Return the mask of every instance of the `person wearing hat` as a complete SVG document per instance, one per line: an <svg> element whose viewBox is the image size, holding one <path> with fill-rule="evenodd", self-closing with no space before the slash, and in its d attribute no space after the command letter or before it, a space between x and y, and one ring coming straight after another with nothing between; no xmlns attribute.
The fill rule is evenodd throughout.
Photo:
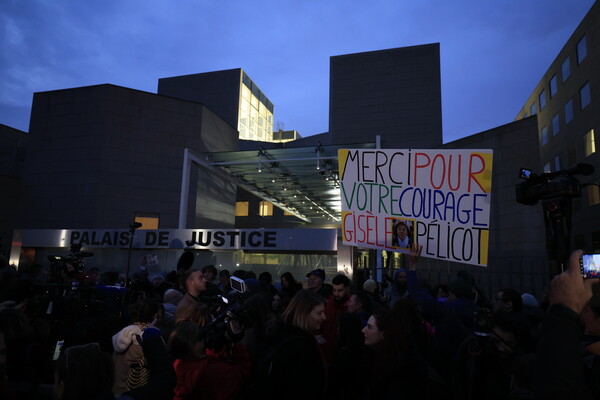
<svg viewBox="0 0 600 400"><path fill-rule="evenodd" d="M308 287L307 288L320 295L326 300L331 296L333 292L333 288L330 284L324 283L325 277L325 271L322 269L316 269L306 274Z"/></svg>

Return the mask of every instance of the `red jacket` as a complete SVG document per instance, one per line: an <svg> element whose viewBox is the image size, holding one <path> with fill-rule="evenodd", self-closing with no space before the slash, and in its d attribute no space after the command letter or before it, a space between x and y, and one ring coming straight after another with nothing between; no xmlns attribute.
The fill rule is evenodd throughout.
<svg viewBox="0 0 600 400"><path fill-rule="evenodd" d="M183 400L204 398L208 399L227 400L235 398L251 374L251 361L244 345L240 343L233 346L232 360L227 360L210 356L205 358L184 360L180 359L175 360L174 364L177 380L173 400Z"/></svg>

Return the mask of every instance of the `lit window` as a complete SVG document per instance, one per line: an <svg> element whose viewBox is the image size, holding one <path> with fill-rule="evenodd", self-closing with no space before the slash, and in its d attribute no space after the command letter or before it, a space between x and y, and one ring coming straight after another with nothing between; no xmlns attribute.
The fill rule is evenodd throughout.
<svg viewBox="0 0 600 400"><path fill-rule="evenodd" d="M594 206L600 204L600 188L596 185L590 185L587 187L588 191L588 202L589 206Z"/></svg>
<svg viewBox="0 0 600 400"><path fill-rule="evenodd" d="M537 114L537 107L535 102L531 105L530 110L530 115L532 116Z"/></svg>
<svg viewBox="0 0 600 400"><path fill-rule="evenodd" d="M273 214L273 204L267 201L261 201L259 204L259 215L262 216L272 216Z"/></svg>
<svg viewBox="0 0 600 400"><path fill-rule="evenodd" d="M566 103L564 107L565 117L565 124L567 124L573 120L573 103L572 99Z"/></svg>
<svg viewBox="0 0 600 400"><path fill-rule="evenodd" d="M580 96L581 109L583 109L589 105L591 101L590 86L588 81L580 90L579 92Z"/></svg>
<svg viewBox="0 0 600 400"><path fill-rule="evenodd" d="M552 121L552 133L553 135L557 135L558 134L560 130L560 126L559 113L557 113L553 116Z"/></svg>
<svg viewBox="0 0 600 400"><path fill-rule="evenodd" d="M544 173L550 173L551 171L550 163L549 162L545 164L543 169Z"/></svg>
<svg viewBox="0 0 600 400"><path fill-rule="evenodd" d="M541 135L541 140L542 146L546 145L548 142L548 130L547 126L545 126L542 128Z"/></svg>
<svg viewBox="0 0 600 400"><path fill-rule="evenodd" d="M134 217L134 221L143 224L137 229L158 229L159 225L159 213L139 212L135 212Z"/></svg>
<svg viewBox="0 0 600 400"><path fill-rule="evenodd" d="M245 201L240 201L242 202L236 202L235 211L235 216L248 216L249 214L249 202Z"/></svg>
<svg viewBox="0 0 600 400"><path fill-rule="evenodd" d="M557 92L557 79L556 75L553 75L549 82L549 88L550 92L549 93L551 99Z"/></svg>
<svg viewBox="0 0 600 400"><path fill-rule="evenodd" d="M286 210L284 210L284 216L293 216L294 214Z"/></svg>
<svg viewBox="0 0 600 400"><path fill-rule="evenodd" d="M584 153L585 157L586 157L596 152L595 145L595 138L594 131L592 128L591 130L587 132L584 136Z"/></svg>
<svg viewBox="0 0 600 400"><path fill-rule="evenodd" d="M570 74L570 57L567 57L562 64L561 71L562 69L562 82L564 82L569 78Z"/></svg>
<svg viewBox="0 0 600 400"><path fill-rule="evenodd" d="M560 171L561 169L561 159L560 155L558 155L554 157L554 165L555 171Z"/></svg>
<svg viewBox="0 0 600 400"><path fill-rule="evenodd" d="M587 49L586 36L584 35L580 40L577 45L577 58L578 64L582 64L580 63L586 58L587 54Z"/></svg>
<svg viewBox="0 0 600 400"><path fill-rule="evenodd" d="M540 111L544 109L546 105L546 93L543 89L539 96Z"/></svg>

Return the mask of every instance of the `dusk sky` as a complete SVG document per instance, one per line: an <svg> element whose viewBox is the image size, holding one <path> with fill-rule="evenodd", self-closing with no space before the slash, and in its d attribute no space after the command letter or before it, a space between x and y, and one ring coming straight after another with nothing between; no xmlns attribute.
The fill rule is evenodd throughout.
<svg viewBox="0 0 600 400"><path fill-rule="evenodd" d="M0 123L28 132L32 95L36 92L107 83L156 93L159 78L242 67L275 106L275 121L306 136L328 131L329 63L330 56L439 42L441 55L442 106L444 143L511 122L560 50L593 4L594 0L396 0L274 1L200 0L0 0Z"/></svg>

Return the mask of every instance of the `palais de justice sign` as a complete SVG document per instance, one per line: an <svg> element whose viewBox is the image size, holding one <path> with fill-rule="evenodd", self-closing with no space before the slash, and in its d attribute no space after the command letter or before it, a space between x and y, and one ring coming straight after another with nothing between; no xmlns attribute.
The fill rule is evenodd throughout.
<svg viewBox="0 0 600 400"><path fill-rule="evenodd" d="M492 150L423 150L407 149L355 150L341 149L338 154L340 169L342 212L342 235L344 244L370 248L398 251L407 253L410 245L415 242L423 246L422 256L483 266L487 266L492 167Z"/></svg>

